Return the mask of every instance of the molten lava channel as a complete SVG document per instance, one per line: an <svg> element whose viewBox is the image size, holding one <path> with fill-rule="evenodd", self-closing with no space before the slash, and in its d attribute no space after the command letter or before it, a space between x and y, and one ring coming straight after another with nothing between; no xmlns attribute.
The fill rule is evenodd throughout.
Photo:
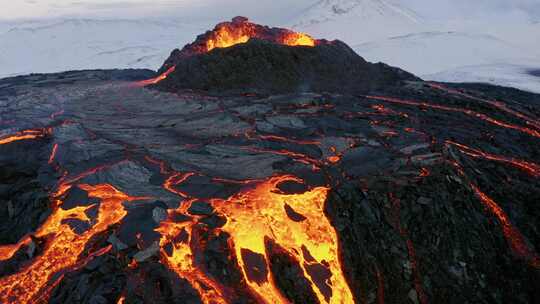
<svg viewBox="0 0 540 304"><path fill-rule="evenodd" d="M110 226L120 222L127 213L121 203L147 198L130 197L107 184L93 186L89 185L79 185L78 187L87 192L89 196L100 199L97 218L91 221L86 212L95 207L94 205L78 207L67 210L57 208L33 236L47 239L45 250L41 255L15 274L0 278L0 303L30 303L48 296L47 291L60 281L64 273L73 270L80 265L85 265L88 258L81 260L80 256L85 250L86 245L92 237L107 230ZM92 228L81 234L76 233L65 221L74 219L93 224ZM28 242L27 237L20 242ZM56 205L62 205L61 200ZM90 254L89 258L97 254Z"/></svg>
<svg viewBox="0 0 540 304"><path fill-rule="evenodd" d="M214 199L209 201L215 210L227 218L227 223L220 229L230 235L229 245L235 254L236 261L242 272L245 281L256 297L265 303L290 303L276 284L271 268L266 242L270 240L285 249L288 255L294 258L299 264L305 277L309 282L320 303L354 303L352 293L343 274L339 258L337 234L324 213L324 207L329 189L325 187L317 187L301 194L285 194L280 192L277 186L283 182L304 182L292 176L285 175L273 177L265 181L261 181L246 188L228 199ZM187 279L199 293L204 303L227 303L226 292L220 284L209 277L196 265L194 254L197 239L194 235L194 228L198 220L196 215L193 221L175 222L171 219L163 222L157 230L162 236L160 246L172 245L172 253L167 253L162 249L162 262L181 277ZM253 278L250 274L250 265L245 259L246 251L264 258L264 269L257 269L264 277ZM177 213L185 214L195 199L187 199L178 210L171 211L170 215ZM317 278L316 271L322 269L330 275L322 279ZM291 209L298 216L294 220L290 216Z"/></svg>
<svg viewBox="0 0 540 304"><path fill-rule="evenodd" d="M354 303L351 291L344 277L340 262L338 248L338 241L336 232L324 213L324 207L329 189L325 187L318 187L301 194L282 194L277 187L281 182L303 182L291 176L278 176L270 179L249 190L241 192L227 200L212 200L213 207L227 217L227 223L222 229L231 235L232 240L231 245L234 249L245 278L252 290L264 299L268 303L289 303L277 287L269 266L269 259L265 243L265 237L270 239L281 246L293 257L298 261L313 290L321 303ZM248 266L242 257L246 250L264 257L267 269L264 280L256 282L248 276ZM327 280L321 282L311 275L313 267L324 267L332 274ZM298 214L300 219L292 220L287 213L287 208Z"/></svg>

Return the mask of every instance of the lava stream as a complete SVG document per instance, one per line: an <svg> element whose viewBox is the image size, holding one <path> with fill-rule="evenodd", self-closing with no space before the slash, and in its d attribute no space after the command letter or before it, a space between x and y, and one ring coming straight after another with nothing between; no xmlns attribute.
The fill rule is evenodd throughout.
<svg viewBox="0 0 540 304"><path fill-rule="evenodd" d="M298 261L313 290L321 303L354 303L353 297L342 271L338 249L338 240L336 232L324 214L324 207L329 189L325 187L318 187L301 194L282 194L277 187L280 183L289 181L298 182L303 182L291 176L278 176L240 192L227 200L212 200L211 202L215 209L227 217L227 223L222 229L231 235L231 245L235 251L237 259L246 281L252 290L268 303L289 303L277 286L270 271L269 259L265 245L265 238L269 238L281 246L293 257ZM256 282L248 277L247 270L249 266L242 257L245 250L263 256L266 263L266 276L262 282ZM310 275L309 268L314 265L326 268L331 273L330 277L322 282ZM299 216L296 220L292 220L287 213L287 208Z"/></svg>
<svg viewBox="0 0 540 304"><path fill-rule="evenodd" d="M160 75L154 78L137 82L137 85L140 86L145 86L153 84L156 84L165 79L173 72L174 72L176 67L174 66L172 66L166 71Z"/></svg>
<svg viewBox="0 0 540 304"><path fill-rule="evenodd" d="M204 304L226 304L222 291L222 287L218 283L211 279L195 265L195 259L192 247L196 241L193 238L193 227L196 223L196 220L177 223L173 221L165 221L155 230L162 235L160 242L160 247L165 248L169 243L172 247L172 253L168 254L163 248L161 251L161 261L182 278L186 279L198 292ZM177 212L185 214L192 201L182 202L182 205Z"/></svg>
<svg viewBox="0 0 540 304"><path fill-rule="evenodd" d="M48 164L52 164L54 161L55 160L58 148L58 144L56 142L53 146L53 148L51 152L50 156L48 160Z"/></svg>
<svg viewBox="0 0 540 304"><path fill-rule="evenodd" d="M517 117L523 120L528 124L534 126L535 128L540 129L540 121L537 120L522 113L512 109L508 108L506 104L499 101L489 100L477 97L471 95L455 89L451 89L447 87L440 84L433 83L429 83L430 87L467 98L482 102L487 103L495 107L500 110Z"/></svg>
<svg viewBox="0 0 540 304"><path fill-rule="evenodd" d="M511 165L526 172L532 176L536 177L540 177L540 165L535 163L521 160L510 157L501 156L488 153L478 150L456 142L447 139L446 143L457 147L461 151L466 154L475 158L482 158L486 159L510 164Z"/></svg>
<svg viewBox="0 0 540 304"><path fill-rule="evenodd" d="M530 265L535 268L540 269L540 258L527 244L521 233L513 226L504 210L492 199L480 190L476 185L471 183L470 185L476 195L490 212L495 216L496 216L503 229L503 233L514 254L529 262Z"/></svg>
<svg viewBox="0 0 540 304"><path fill-rule="evenodd" d="M0 138L0 145L8 144L17 141L32 139L35 139L44 137L50 133L50 129L37 129L33 130L24 130L11 135L8 135L4 137Z"/></svg>
<svg viewBox="0 0 540 304"><path fill-rule="evenodd" d="M70 210L56 209L36 232L34 237L41 238L46 238L46 246L43 252L30 263L22 268L19 272L0 279L0 303L6 304L11 303L31 303L41 291L47 288L53 275L71 270L75 266L80 263L80 256L84 251L86 245L91 238L105 231L111 226L121 221L127 213L122 204L123 202L144 199L149 199L142 197L131 197L121 192L109 184L94 185L78 185L82 190L87 191L89 196L100 199L97 219L90 219L85 212L96 206L76 207ZM74 219L93 224L91 228L80 234L76 233L65 221ZM21 242L27 242L25 237Z"/></svg>
<svg viewBox="0 0 540 304"><path fill-rule="evenodd" d="M472 110L441 105L436 104L432 104L425 102L421 102L409 100L404 100L396 98L379 96L373 96L369 95L365 98L371 99L378 100L404 105L416 106L429 108L446 111L462 113L469 116L480 119L487 122L501 127L518 131L522 132L534 137L540 138L540 131L534 130L529 128L507 123L493 118L481 113Z"/></svg>

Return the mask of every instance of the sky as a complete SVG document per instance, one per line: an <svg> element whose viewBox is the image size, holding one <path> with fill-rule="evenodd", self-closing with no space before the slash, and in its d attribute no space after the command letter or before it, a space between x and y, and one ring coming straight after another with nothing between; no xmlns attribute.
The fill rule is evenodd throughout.
<svg viewBox="0 0 540 304"><path fill-rule="evenodd" d="M245 15L255 19L264 19L260 21L284 20L295 15L315 1L307 0L288 1L282 0L229 0L225 1L221 0L0 0L0 21L14 21L24 19L48 19L61 17L76 18L121 18L125 19L142 18L182 17L189 21L193 19L223 20L236 15Z"/></svg>
<svg viewBox="0 0 540 304"><path fill-rule="evenodd" d="M0 20L41 19L61 17L104 18L140 18L165 17L163 16L216 20L238 15L246 15L252 18L271 23L284 21L297 15L304 9L317 2L317 0L229 0L225 1L221 0L0 0ZM446 18L478 17L486 15L515 15L517 19L525 12L533 12L536 16L540 15L540 0L396 0L386 0L405 4L427 18L441 19ZM425 5L426 1L430 1L430 5ZM372 0L359 0L363 1L374 1Z"/></svg>

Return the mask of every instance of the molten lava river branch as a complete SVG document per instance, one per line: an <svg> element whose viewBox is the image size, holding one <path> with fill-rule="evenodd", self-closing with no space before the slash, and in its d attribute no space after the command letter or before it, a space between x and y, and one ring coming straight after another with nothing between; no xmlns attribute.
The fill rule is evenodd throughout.
<svg viewBox="0 0 540 304"><path fill-rule="evenodd" d="M175 272L182 278L186 279L198 292L204 304L226 304L222 290L220 284L208 277L204 272L199 269L195 263L194 251L192 249L197 241L193 236L193 227L197 222L197 218L192 221L177 223L171 220L165 221L155 230L162 235L160 242L162 263ZM176 212L181 213L186 213L191 204L195 200L189 200L183 202L181 207L177 210L168 213L171 215ZM172 247L172 251L169 255L163 248L170 244Z"/></svg>
<svg viewBox="0 0 540 304"><path fill-rule="evenodd" d="M57 207L45 222L34 235L38 238L46 238L45 250L29 264L23 267L19 272L0 279L0 303L27 303L48 297L48 293L51 289L51 281L55 275L62 275L80 265L84 265L95 253L86 258L79 257L84 251L86 245L91 238L107 230L110 226L120 222L127 213L121 203L125 202L149 199L144 197L131 197L108 184L94 185L78 185L78 187L87 192L89 196L100 199L97 219L90 219L86 213L96 205L77 207L67 210ZM75 219L90 223L92 227L79 235L64 221ZM27 237L20 242L27 242ZM57 206L63 203L58 201Z"/></svg>
<svg viewBox="0 0 540 304"><path fill-rule="evenodd" d="M515 130L529 135L540 139L540 131L535 130L530 128L520 126L508 123L495 119L485 114L473 111L468 109L462 108L452 107L436 104L431 104L431 103L400 99L391 97L377 96L373 96L369 95L364 97L369 99L404 105L423 107L428 108L445 111L453 112L462 113L468 116L482 120L489 123L503 128Z"/></svg>
<svg viewBox="0 0 540 304"><path fill-rule="evenodd" d="M166 71L160 75L154 78L149 79L137 82L137 86L145 86L153 84L156 84L165 79L172 73L175 71L176 67L177 66L172 66Z"/></svg>
<svg viewBox="0 0 540 304"><path fill-rule="evenodd" d="M269 258L266 247L266 240L270 239L285 249L289 255L298 261L306 279L311 283L311 287L321 303L354 303L352 293L342 272L339 256L337 234L324 213L324 206L329 189L325 187L318 187L301 194L282 194L277 187L281 182L304 182L297 178L287 175L274 177L267 180L247 183L244 190L226 200L214 199L209 201L215 210L228 218L225 226L221 229L229 234L231 238L229 244L235 255L246 282L256 297L267 303L290 303L277 286L270 268ZM194 235L194 228L200 217L192 216L192 221L174 222L174 214L187 214L192 203L197 200L175 190L174 186L182 183L193 174L174 173L163 183L166 189L181 196L186 199L178 209L169 212L169 220L165 221L155 230L162 235L160 243L162 262L181 277L187 280L199 293L204 304L219 303L227 303L224 287L208 276L196 265L194 253L198 238ZM248 275L249 266L244 259L246 251L263 256L265 261L264 278L255 280ZM324 268L330 275L324 279L317 279L311 270ZM294 221L290 216L290 211L297 215ZM169 245L173 248L169 253L165 248Z"/></svg>
<svg viewBox="0 0 540 304"><path fill-rule="evenodd" d="M222 229L231 235L231 245L234 250L245 279L251 289L268 303L289 303L277 286L270 270L269 258L266 248L265 239L270 239L282 247L299 262L305 276L310 282L313 290L321 303L355 303L350 289L343 274L339 258L337 233L324 214L324 206L329 189L325 187L318 187L301 194L282 194L277 187L281 182L304 182L292 176L277 176L239 193L227 200L212 200L212 204L215 209L227 217L227 222ZM255 281L248 276L248 266L243 258L246 251L264 256L266 264L266 277L262 280ZM324 267L331 273L330 277L322 282L310 274L313 267ZM294 220L287 214L287 208L299 216Z"/></svg>
<svg viewBox="0 0 540 304"><path fill-rule="evenodd" d="M0 145L8 144L14 142L24 140L35 139L44 137L50 134L51 130L49 129L36 129L34 130L24 130L11 135L3 136L5 137L0 138Z"/></svg>

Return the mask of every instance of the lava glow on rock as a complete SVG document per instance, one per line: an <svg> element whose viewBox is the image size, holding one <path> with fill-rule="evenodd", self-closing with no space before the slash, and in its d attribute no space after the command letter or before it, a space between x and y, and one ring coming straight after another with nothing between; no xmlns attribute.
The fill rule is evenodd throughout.
<svg viewBox="0 0 540 304"><path fill-rule="evenodd" d="M337 234L324 214L324 206L329 189L325 187L318 187L301 194L282 194L276 186L283 182L304 182L292 176L284 175L274 177L251 186L226 200L214 199L210 202L216 210L227 217L227 224L221 229L231 235L230 246L236 257L236 261L241 269L245 280L257 298L266 303L290 303L277 286L270 268L266 242L270 239L276 244L283 247L300 265L320 303L353 303L353 296L343 275L339 256ZM166 221L156 230L162 234L161 247L172 245L172 253L162 252L164 262L181 277L187 279L199 293L204 303L227 303L223 287L199 269L196 265L193 248L197 246L193 230L199 218L195 217L194 221L185 221L177 223L171 220ZM246 252L261 256L265 262L264 269L258 269L262 277L254 278L251 274L254 266L245 261ZM171 213L185 214L195 199L187 200L178 210ZM288 207L301 219L293 220L287 212ZM321 279L320 272L328 274ZM171 188L169 179L166 183L167 187Z"/></svg>
<svg viewBox="0 0 540 304"><path fill-rule="evenodd" d="M313 38L307 34L295 32L287 29L279 28L272 28L253 23L244 17L236 17L230 22L224 22L219 24L212 30L198 37L196 41L185 46L180 52L182 57L187 57L207 53L217 48L226 48L245 43L252 39L258 39L267 41L272 43L290 46L296 46L313 47L322 42ZM139 82L138 84L143 86L148 85L155 84L167 78L175 69L175 64L167 61L164 66L168 67L160 75L154 78Z"/></svg>
<svg viewBox="0 0 540 304"><path fill-rule="evenodd" d="M14 134L8 135L0 138L0 145L8 144L14 142L23 140L27 140L34 139L46 136L50 130L44 129L40 129L38 130L25 130L18 132Z"/></svg>
<svg viewBox="0 0 540 304"><path fill-rule="evenodd" d="M318 187L301 194L283 194L278 190L277 185L283 182L304 182L291 176L278 176L260 184L249 190L238 194L225 201L217 200L212 201L212 205L227 217L227 223L222 229L232 236L231 245L234 249L246 280L251 288L264 299L266 303L289 303L276 286L269 265L269 261L265 239L269 238L282 247L299 262L305 277L311 282L312 288L321 303L354 303L352 294L342 272L338 250L338 242L336 232L324 214L324 206L329 189L324 187ZM258 270L264 274L262 278L254 279L248 275L251 266L244 260L246 251L264 257L266 269ZM317 277L316 272L322 269L328 271L328 277L322 279ZM292 220L287 212L287 208L296 214L300 215L298 219Z"/></svg>
<svg viewBox="0 0 540 304"><path fill-rule="evenodd" d="M87 258L79 256L85 251L85 247L91 238L104 231L112 225L119 223L127 213L121 203L147 198L131 197L119 191L110 185L104 184L95 186L87 185L78 185L81 189L87 192L89 196L100 199L97 218L92 222L86 213L97 206L92 205L81 207L77 207L67 210L57 207L34 235L37 238L46 238L46 249L40 256L18 272L0 279L0 299L2 303L31 303L38 299L42 300L48 296L47 290L50 290L65 272L73 271L80 265L85 265L91 256L96 256L91 254ZM91 228L82 234L78 234L65 221L68 220L77 220L94 224ZM20 242L27 243L27 237ZM3 255L9 253L0 251ZM62 205L61 200L57 205ZM54 274L57 279L52 279Z"/></svg>
<svg viewBox="0 0 540 304"><path fill-rule="evenodd" d="M200 42L197 42L193 45L198 47L197 52L200 53L208 52L216 48L225 48L246 42L253 38L257 39L266 40L274 43L291 46L315 46L318 42L308 35L303 33L299 33L284 29L274 29L249 22L247 18L239 17L235 17L232 22L227 22L217 25L214 30L208 32Z"/></svg>
<svg viewBox="0 0 540 304"><path fill-rule="evenodd" d="M233 23L227 23L219 25L208 38L206 42L206 47L205 51L208 52L216 48L225 48L246 42L253 38L265 39L266 35L255 24L245 21L247 22ZM315 46L316 41L308 35L303 33L298 33L290 31L286 31L275 35L272 39L275 43L291 46Z"/></svg>

